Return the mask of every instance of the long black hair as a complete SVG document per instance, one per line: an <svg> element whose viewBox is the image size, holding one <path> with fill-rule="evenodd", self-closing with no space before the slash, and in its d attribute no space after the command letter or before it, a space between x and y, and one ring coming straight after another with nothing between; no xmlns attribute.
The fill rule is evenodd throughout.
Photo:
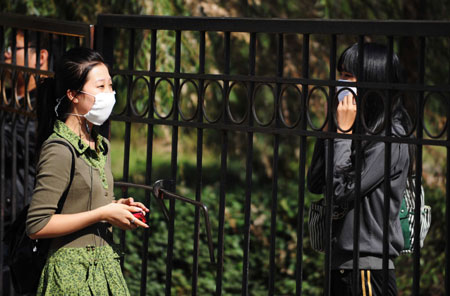
<svg viewBox="0 0 450 296"><path fill-rule="evenodd" d="M39 150L45 140L49 137L53 130L53 125L57 119L64 121L66 118L71 106L71 102L67 97L67 90L71 90L77 92L81 91L87 79L89 72L96 66L100 64L105 64L104 60L100 53L88 48L78 47L69 50L60 59L56 66L54 78L47 78L39 85L38 90L37 115L38 119L38 128L37 151Z"/></svg>
<svg viewBox="0 0 450 296"><path fill-rule="evenodd" d="M359 47L357 42L344 51L339 58L337 69L340 72L346 72L351 74L356 78L358 82L374 82L385 83L390 74L390 83L400 83L404 81L403 76L403 70L398 57L394 52L392 55L391 74L387 72L388 54L388 49L385 45L376 43L363 43L363 65L361 73L359 73ZM386 121L383 100L377 92L366 89L361 89L361 93L358 93L358 97L364 98L361 102L361 109L364 121L369 131L373 132L380 131ZM391 106L392 114L392 119L400 123L405 131L398 131L394 129L394 134L401 136L409 132L413 127L411 119L407 111L403 105L403 97L400 93L394 94ZM410 163L410 176L413 171L415 153L415 145L409 145ZM362 143L363 151L374 143L368 141Z"/></svg>

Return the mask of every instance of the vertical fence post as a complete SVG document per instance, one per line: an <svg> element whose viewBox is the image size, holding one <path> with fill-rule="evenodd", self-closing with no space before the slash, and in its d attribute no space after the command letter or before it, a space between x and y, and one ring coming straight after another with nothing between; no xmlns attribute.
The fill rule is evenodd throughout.
<svg viewBox="0 0 450 296"><path fill-rule="evenodd" d="M148 257L149 235L149 229L144 229L143 236L141 271L141 283L140 296L145 296L147 291L147 279ZM153 146L154 125L150 122L147 126L147 141L146 164L146 169L145 184L150 186L152 182ZM156 68L156 54L157 34L157 30L151 30L150 66L149 71L151 73L155 72ZM155 76L150 76L149 88L148 119L153 119L154 115L155 84ZM151 202L151 193L146 190L145 193L145 204L150 210Z"/></svg>
<svg viewBox="0 0 450 296"><path fill-rule="evenodd" d="M327 208L326 221L327 221L326 230L327 243L325 251L325 259L324 266L325 272L324 295L330 295L331 285L331 238L332 232L331 209L333 208L332 187L333 174L334 168L333 169L334 145L334 140L332 138L324 140L327 148L325 157L326 161L325 165L326 171L326 185L325 196ZM330 80L336 80L336 57L337 39L336 35L331 35L330 60L330 71L329 76ZM330 90L330 94L328 102L328 112L327 116L328 124L328 132L335 131L334 116L334 94L335 90L333 86Z"/></svg>
<svg viewBox="0 0 450 296"><path fill-rule="evenodd" d="M217 258L216 290L215 295L218 296L222 295L223 273L224 249L224 226L226 193L227 177L226 179L227 169L228 141L228 131L224 130L221 130L222 145L221 146L220 182L219 203L219 218ZM225 64L224 75L230 75L230 44L231 32L225 32L225 38L224 42L225 52ZM224 102L222 110L222 123L229 123L229 120L227 111L227 107L229 103L229 81L224 79L224 89L223 94L225 99L222 101Z"/></svg>
<svg viewBox="0 0 450 296"><path fill-rule="evenodd" d="M446 201L445 216L445 243L446 241L445 250L445 286L445 295L448 295L450 288L450 252L449 242L450 236L450 202L450 146L448 143L450 140L450 122L449 124L450 116L450 104L448 96L447 99L447 127L447 145L446 150L447 150L446 165L447 172L446 173L446 192L445 197ZM447 49L448 58L447 62L448 68L448 83L450 86L450 45ZM450 44L450 38L447 39L447 44Z"/></svg>
<svg viewBox="0 0 450 296"><path fill-rule="evenodd" d="M245 194L244 219L244 235L243 250L244 256L243 260L242 289L242 296L247 296L249 291L248 291L250 247L250 236L251 210L252 186L253 160L253 132L247 132L246 173L246 190ZM249 47L249 76L255 76L256 58L256 33L251 33ZM250 82L247 93L249 103L247 109L252 110L254 102L253 94L255 86L255 82ZM248 126L252 127L254 122L253 117L250 115L248 119Z"/></svg>
<svg viewBox="0 0 450 296"><path fill-rule="evenodd" d="M193 296L197 295L198 291L198 272L199 242L200 220L200 211L197 206L195 209L194 239L193 264L192 291ZM203 172L202 168L203 150L203 128L197 128L197 158L196 162L197 164L196 173L197 177L196 186L196 201L201 201L202 193L202 188ZM198 124L203 122L203 115L204 89L204 79L200 79L198 90L197 120ZM205 74L205 39L206 31L200 31L199 60L199 74Z"/></svg>
<svg viewBox="0 0 450 296"><path fill-rule="evenodd" d="M278 198L278 171L280 136L279 134L274 134L274 139L272 171L273 171L272 184L271 216L270 252L269 289L268 295L274 295L275 291L276 257L276 226L277 220ZM277 52L277 77L283 77L283 35L278 33ZM281 92L281 87L278 82L276 86L275 107L275 124L278 129L280 126L280 120L279 113L277 112L279 105L279 95Z"/></svg>
<svg viewBox="0 0 450 296"><path fill-rule="evenodd" d="M168 245L166 265L166 283L165 292L166 296L171 296L171 286L173 267L173 258L175 223L175 200L171 198L169 212L170 218L168 236ZM171 179L174 181L172 191L176 191L177 167L177 162L178 156L177 152L178 146L178 126L173 124L172 133L171 164ZM173 93L174 97L173 104L173 121L178 123L179 115L179 98L180 78L174 78L174 86ZM175 30L175 66L174 73L180 73L181 57L181 30Z"/></svg>
<svg viewBox="0 0 450 296"><path fill-rule="evenodd" d="M385 142L384 178L384 194L383 217L383 258L382 262L383 272L383 285L382 287L384 296L388 294L389 280L389 262L390 258L389 253L389 234L390 222L389 218L391 201L391 182L390 178L391 164L391 156L392 146L390 142ZM384 101L385 137L392 137L391 106L391 90L388 89L383 92L385 96ZM388 47L386 65L386 82L391 83L392 79L393 45L393 37L388 35Z"/></svg>
<svg viewBox="0 0 450 296"><path fill-rule="evenodd" d="M301 135L299 141L300 153L299 157L298 176L298 198L297 205L298 203L297 222L297 237L296 260L296 296L302 296L303 259L303 255L304 219L305 191L305 175L306 163L307 141L307 136ZM307 131L307 110L308 84L302 84L302 94L300 100L301 111L300 114L300 131L304 132ZM303 39L302 62L302 78L306 79L309 78L309 35L305 34Z"/></svg>
<svg viewBox="0 0 450 296"><path fill-rule="evenodd" d="M423 138L424 118L424 91L420 90L418 97L419 115L416 133L417 138L419 141L417 145L416 158L415 187L415 208L420 210L421 198L420 200L422 181L422 160L423 147L422 142ZM415 211L415 221L416 221L414 229L415 236L413 262L414 271L413 278L413 296L416 296L420 295L420 215L421 215L420 211ZM420 37L419 40L420 47L419 52L419 59L418 63L419 67L419 82L423 87L425 84L425 65L426 43L425 37Z"/></svg>
<svg viewBox="0 0 450 296"><path fill-rule="evenodd" d="M4 148L5 136L4 128L6 122L5 113L7 113L0 109L0 237L4 238L5 216L5 204L6 206L5 198L6 200L5 191L5 186L6 182L5 177L5 146ZM5 264L4 259L4 244L0 242L0 267L2 268L2 272L0 272L0 291L5 291L6 287L3 286L3 269Z"/></svg>

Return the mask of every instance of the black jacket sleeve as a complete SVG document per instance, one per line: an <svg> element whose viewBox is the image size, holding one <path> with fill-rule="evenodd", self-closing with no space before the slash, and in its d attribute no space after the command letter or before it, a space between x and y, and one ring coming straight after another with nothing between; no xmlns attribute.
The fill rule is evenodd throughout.
<svg viewBox="0 0 450 296"><path fill-rule="evenodd" d="M324 193L324 187L326 183L325 180L326 173L325 166L325 147L326 143L324 139L318 138L315 143L314 150L310 166L308 170L307 179L307 186L309 191L316 194L320 194Z"/></svg>
<svg viewBox="0 0 450 296"><path fill-rule="evenodd" d="M334 148L335 152L334 156L333 193L334 199L336 203L352 201L355 197L355 176L354 165L351 159L351 140L345 139L334 139ZM363 160L361 173L361 196L366 196L372 190L382 183L384 179L385 149L385 144L378 141L364 151L362 157ZM396 178L401 174L405 167L405 163L409 161L408 144L391 143L391 165L389 178L392 180Z"/></svg>

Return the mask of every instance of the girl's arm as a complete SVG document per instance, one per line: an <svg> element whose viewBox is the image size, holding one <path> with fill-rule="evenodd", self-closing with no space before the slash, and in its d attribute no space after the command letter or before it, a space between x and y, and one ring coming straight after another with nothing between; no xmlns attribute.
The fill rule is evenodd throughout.
<svg viewBox="0 0 450 296"><path fill-rule="evenodd" d="M343 202L353 200L355 196L355 177L354 164L351 159L352 150L351 149L352 140L348 139L334 139L334 161L333 194L336 202ZM378 141L361 153L363 165L360 173L361 177L361 186L360 191L362 196L366 195L384 180L385 143ZM407 144L391 143L391 157L390 178L394 180L404 169L408 169L409 156ZM348 130L353 124L356 114L356 105L352 95L347 95L339 104L337 110L337 121L342 130Z"/></svg>

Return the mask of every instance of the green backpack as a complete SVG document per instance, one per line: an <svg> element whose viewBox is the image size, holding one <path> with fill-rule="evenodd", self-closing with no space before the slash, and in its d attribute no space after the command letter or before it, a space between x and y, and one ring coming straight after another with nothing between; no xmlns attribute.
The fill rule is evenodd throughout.
<svg viewBox="0 0 450 296"><path fill-rule="evenodd" d="M404 239L404 247L400 254L410 254L414 252L414 242L416 238L414 231L415 219L414 214L416 210L415 205L415 185L414 178L408 178L406 188L403 197L400 211L399 215ZM425 196L423 186L421 188L421 207L420 211L421 215L420 220L420 247L423 247L424 240L427 234L430 227L431 221L431 207L425 204Z"/></svg>

